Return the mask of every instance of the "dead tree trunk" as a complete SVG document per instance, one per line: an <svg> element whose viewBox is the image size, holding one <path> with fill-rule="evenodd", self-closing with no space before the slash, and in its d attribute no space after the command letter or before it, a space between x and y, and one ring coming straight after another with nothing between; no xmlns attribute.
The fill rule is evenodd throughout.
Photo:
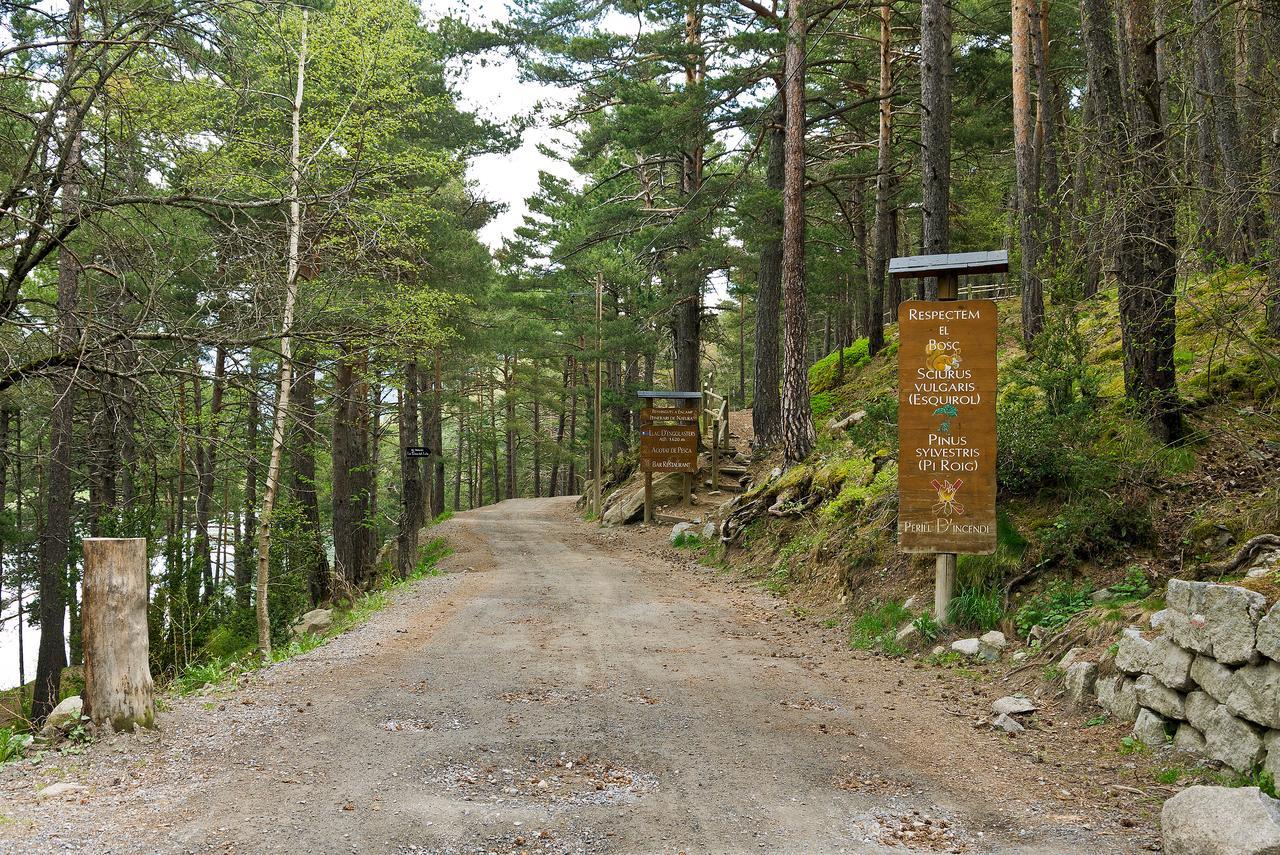
<svg viewBox="0 0 1280 855"><path fill-rule="evenodd" d="M143 538L87 538L82 542L84 562L83 596L84 666L84 714L99 726L109 724L116 732L155 727L153 683L149 668L148 575L147 541Z"/></svg>

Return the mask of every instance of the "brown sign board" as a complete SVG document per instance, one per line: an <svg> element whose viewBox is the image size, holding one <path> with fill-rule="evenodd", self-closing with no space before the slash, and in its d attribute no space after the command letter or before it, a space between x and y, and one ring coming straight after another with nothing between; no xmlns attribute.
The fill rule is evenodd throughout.
<svg viewBox="0 0 1280 855"><path fill-rule="evenodd" d="M640 470L646 472L696 472L700 437L699 428L699 410L691 408L658 408L646 407L641 412L640 441Z"/></svg>
<svg viewBox="0 0 1280 855"><path fill-rule="evenodd" d="M899 547L904 552L991 554L996 548L996 302L989 300L947 301L912 301L903 302L899 309Z"/></svg>

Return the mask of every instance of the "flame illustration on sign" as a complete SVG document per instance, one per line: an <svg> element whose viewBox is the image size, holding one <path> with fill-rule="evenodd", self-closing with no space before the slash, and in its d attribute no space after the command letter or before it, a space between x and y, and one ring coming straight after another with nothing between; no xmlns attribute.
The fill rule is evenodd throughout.
<svg viewBox="0 0 1280 855"><path fill-rule="evenodd" d="M931 486L935 489L938 500L933 507L934 515L964 515L965 511L963 505L956 501L956 495L963 484L963 480L957 478L954 482L945 480L940 481L936 480L931 481Z"/></svg>

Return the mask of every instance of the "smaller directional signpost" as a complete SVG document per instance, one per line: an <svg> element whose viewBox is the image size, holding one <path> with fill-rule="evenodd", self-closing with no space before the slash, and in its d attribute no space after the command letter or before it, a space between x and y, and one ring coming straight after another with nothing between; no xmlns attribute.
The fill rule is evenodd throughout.
<svg viewBox="0 0 1280 855"><path fill-rule="evenodd" d="M406 456L410 458L423 458L431 456L431 451L428 447L416 446L408 446L406 449Z"/></svg>
<svg viewBox="0 0 1280 855"><path fill-rule="evenodd" d="M646 403L640 411L640 467L645 479L645 522L653 521L652 473L686 473L686 493L691 485L691 475L697 472L700 441L701 392L671 392L643 391L638 394ZM652 402L665 399L674 401L675 406L655 407Z"/></svg>

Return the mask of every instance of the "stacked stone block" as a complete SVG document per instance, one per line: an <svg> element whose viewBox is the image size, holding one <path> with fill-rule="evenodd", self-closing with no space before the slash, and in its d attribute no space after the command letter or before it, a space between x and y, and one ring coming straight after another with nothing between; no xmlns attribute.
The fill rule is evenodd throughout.
<svg viewBox="0 0 1280 855"><path fill-rule="evenodd" d="M1260 765L1280 781L1280 602L1267 609L1263 595L1237 586L1171 579L1166 593L1167 609L1152 617L1152 631L1131 627L1124 631L1114 656L1114 673L1093 679L1091 692L1116 721L1134 722L1134 736L1155 747L1171 740L1175 749L1203 754L1245 774ZM1087 680L1067 681L1072 695L1081 699L1090 693ZM1092 663L1077 662L1070 667L1081 668Z"/></svg>

